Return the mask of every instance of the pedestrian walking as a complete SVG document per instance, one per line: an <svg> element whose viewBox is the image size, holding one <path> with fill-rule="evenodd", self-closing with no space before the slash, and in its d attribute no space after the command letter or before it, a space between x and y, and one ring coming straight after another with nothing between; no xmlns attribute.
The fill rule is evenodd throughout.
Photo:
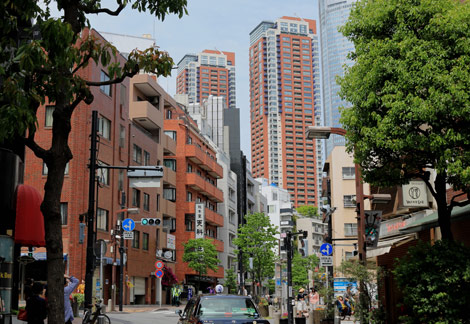
<svg viewBox="0 0 470 324"><path fill-rule="evenodd" d="M308 297L310 310L312 311L316 309L319 303L319 295L317 291L313 288L311 288Z"/></svg>
<svg viewBox="0 0 470 324"><path fill-rule="evenodd" d="M44 320L47 316L47 307L45 299L41 297L42 293L43 293L44 287L40 282L35 282L32 286L30 295L26 302L27 324L44 324Z"/></svg>
<svg viewBox="0 0 470 324"><path fill-rule="evenodd" d="M77 287L79 283L79 280L73 276L69 277L65 275L64 276L64 301L65 319L65 323L68 324L72 324L72 323L74 319L73 313L70 301L70 297L72 293Z"/></svg>

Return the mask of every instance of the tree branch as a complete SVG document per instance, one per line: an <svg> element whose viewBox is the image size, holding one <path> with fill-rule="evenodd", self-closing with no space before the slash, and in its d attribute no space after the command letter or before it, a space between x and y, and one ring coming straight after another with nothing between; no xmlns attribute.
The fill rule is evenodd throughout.
<svg viewBox="0 0 470 324"><path fill-rule="evenodd" d="M22 138L26 146L32 150L35 155L43 160L46 160L48 156L49 152L49 151L44 149L37 144L34 139L35 133L35 131L32 131L28 134L30 135L26 138Z"/></svg>
<svg viewBox="0 0 470 324"><path fill-rule="evenodd" d="M456 206L461 207L463 207L469 204L470 204L469 195L470 194L463 192L465 193L463 193L453 196L449 205L450 210L451 209ZM467 200L459 202L455 201L456 198L464 195L467 195Z"/></svg>
<svg viewBox="0 0 470 324"><path fill-rule="evenodd" d="M435 190L432 186L429 180L429 175L427 174L422 174L418 173L418 174L413 175L423 180L433 196L437 201L438 195L437 197L437 193Z"/></svg>
<svg viewBox="0 0 470 324"><path fill-rule="evenodd" d="M95 86L110 85L118 83L120 83L127 77L132 77L138 73L139 71L139 66L136 64L132 70L123 74L121 77L106 81L96 82L90 81L86 81L86 85L91 86Z"/></svg>
<svg viewBox="0 0 470 324"><path fill-rule="evenodd" d="M78 7L86 13L89 14L94 14L105 13L112 16L118 16L122 10L126 7L124 4L120 4L118 8L114 11L111 10L107 8L92 8L91 6L87 6L80 4Z"/></svg>

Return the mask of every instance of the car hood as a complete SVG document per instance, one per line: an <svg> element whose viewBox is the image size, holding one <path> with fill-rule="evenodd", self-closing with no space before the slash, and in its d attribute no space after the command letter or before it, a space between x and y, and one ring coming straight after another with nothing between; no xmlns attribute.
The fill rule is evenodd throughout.
<svg viewBox="0 0 470 324"><path fill-rule="evenodd" d="M229 318L225 319L223 318L219 318L221 319L201 320L202 323L207 324L270 324L269 321L262 319L245 319Z"/></svg>

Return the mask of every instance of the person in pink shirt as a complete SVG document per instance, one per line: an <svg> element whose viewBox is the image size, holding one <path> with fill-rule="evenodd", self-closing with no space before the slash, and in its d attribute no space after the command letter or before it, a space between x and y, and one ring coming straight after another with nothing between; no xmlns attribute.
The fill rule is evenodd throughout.
<svg viewBox="0 0 470 324"><path fill-rule="evenodd" d="M319 303L319 295L317 291L313 288L310 288L310 292L308 296L309 300L310 311L311 310L315 310Z"/></svg>

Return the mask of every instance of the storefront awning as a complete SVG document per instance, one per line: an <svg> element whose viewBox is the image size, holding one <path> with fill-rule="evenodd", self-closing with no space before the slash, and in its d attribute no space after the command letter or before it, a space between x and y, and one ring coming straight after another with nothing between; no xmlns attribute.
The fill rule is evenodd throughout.
<svg viewBox="0 0 470 324"><path fill-rule="evenodd" d="M389 253L392 247L401 245L417 239L416 234L408 234L406 235L401 235L379 240L377 248L372 249L367 249L366 254L367 258L371 258L375 257Z"/></svg>
<svg viewBox="0 0 470 324"><path fill-rule="evenodd" d="M400 229L400 233L407 234L411 233L415 233L432 228L439 227L438 220L438 215L437 211L433 213L410 224L404 228ZM457 206L453 208L451 215L451 221L453 222L461 219L470 218L470 205L462 207Z"/></svg>
<svg viewBox="0 0 470 324"><path fill-rule="evenodd" d="M16 204L15 239L15 243L19 244L23 246L42 247L46 245L45 239L44 218L40 209L40 206L43 200L40 194L34 187L27 185L18 185L17 189Z"/></svg>

